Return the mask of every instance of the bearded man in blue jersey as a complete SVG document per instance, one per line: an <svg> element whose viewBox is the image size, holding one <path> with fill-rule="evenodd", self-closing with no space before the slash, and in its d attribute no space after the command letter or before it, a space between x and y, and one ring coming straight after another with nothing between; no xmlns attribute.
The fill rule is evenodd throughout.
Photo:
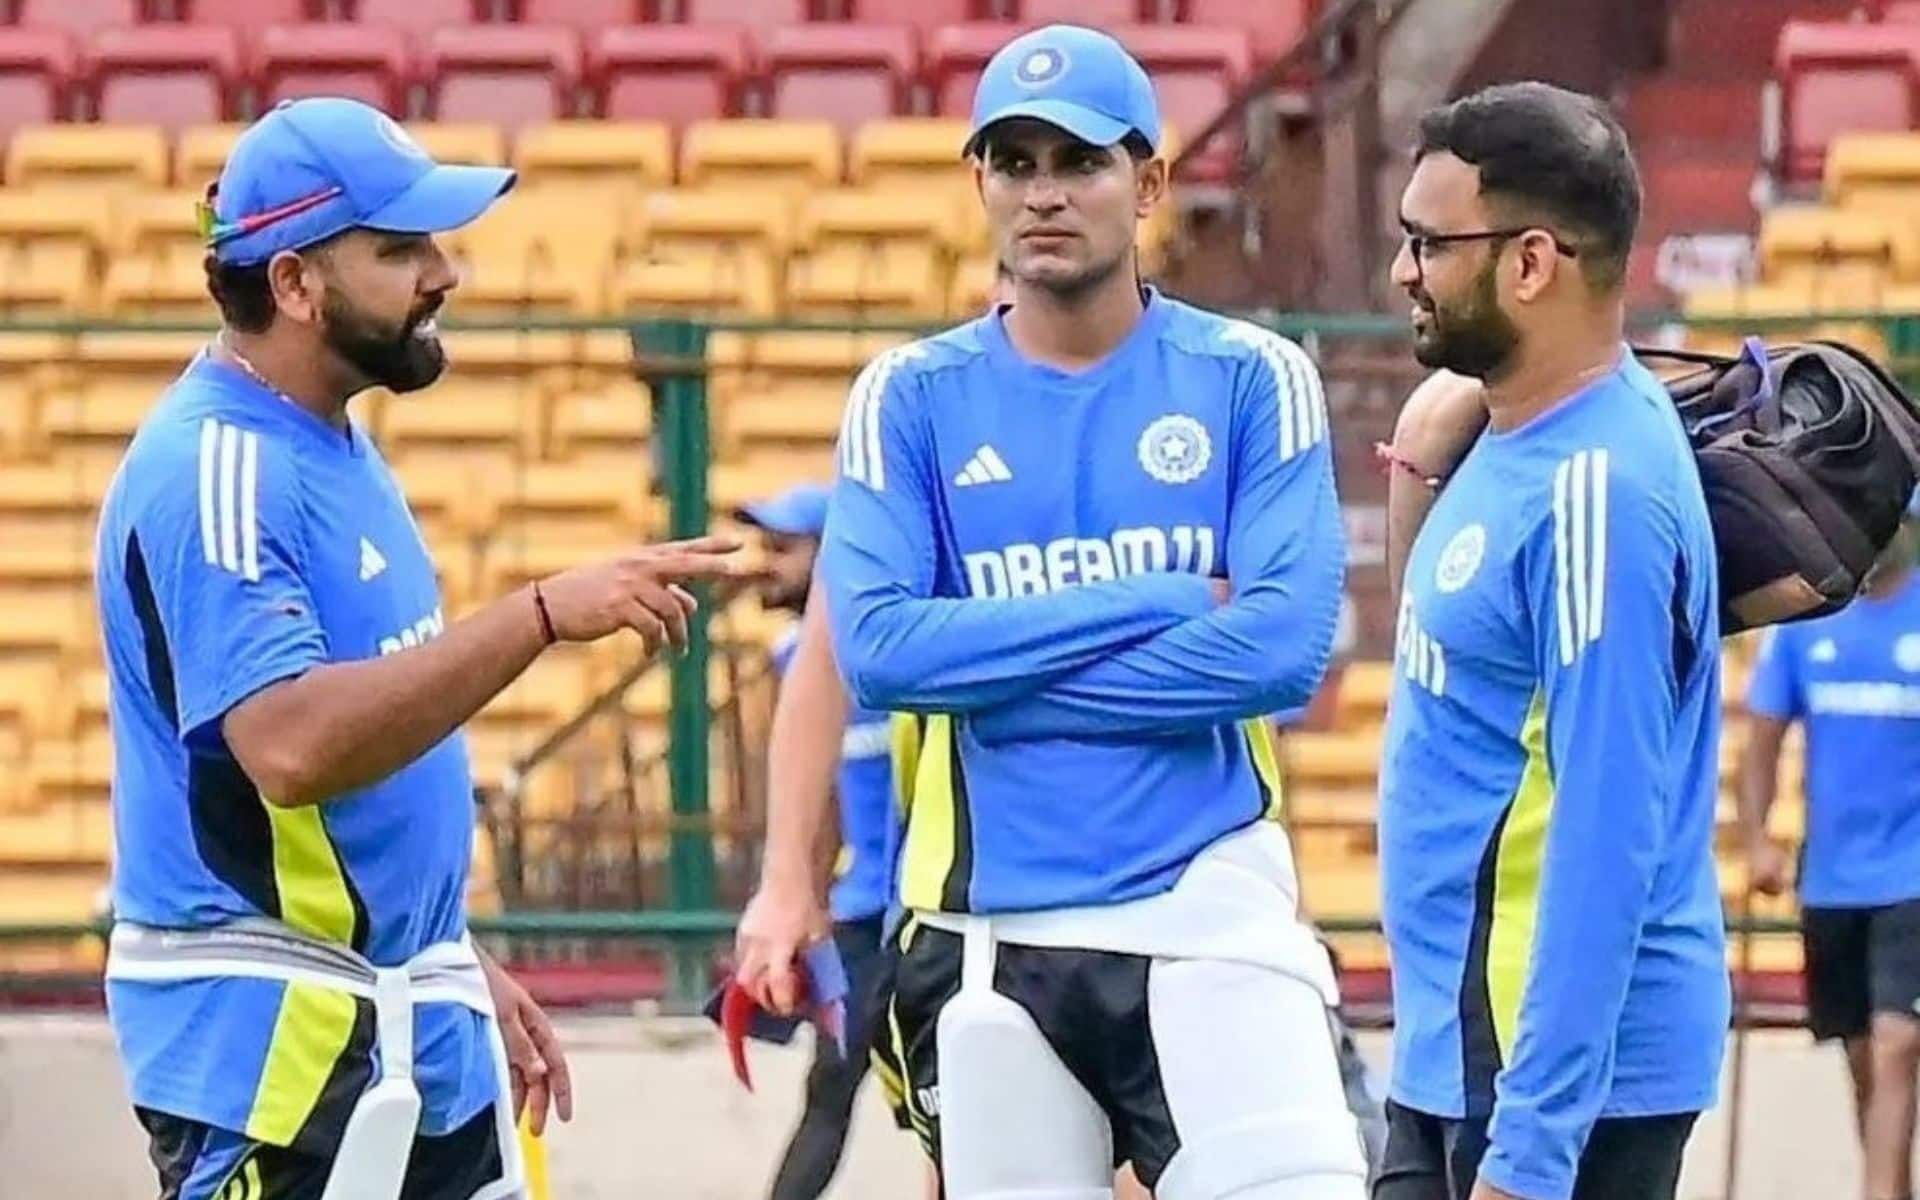
<svg viewBox="0 0 1920 1200"><path fill-rule="evenodd" d="M937 1162L950 1200L1109 1198L1115 1164L1127 1164L1162 1200L1358 1200L1366 1165L1342 1089L1327 1012L1335 993L1325 953L1298 918L1291 850L1277 822L1278 774L1265 716L1303 707L1322 679L1338 612L1345 557L1324 400L1315 364L1295 345L1265 330L1186 306L1139 284L1135 226L1166 198L1158 111L1149 77L1113 39L1091 30L1055 25L1015 38L991 60L977 89L968 152L1012 297L970 324L884 353L859 375L849 400L822 565L838 664L857 703L913 715L920 727L899 885L906 918L890 1022L914 1123ZM748 987L790 988L789 951L742 963Z"/></svg>
<svg viewBox="0 0 1920 1200"><path fill-rule="evenodd" d="M507 169L437 165L386 115L350 99L312 98L279 105L239 137L204 216L209 284L223 327L143 420L110 487L100 520L96 581L111 693L116 920L106 977L110 1017L165 1200L503 1200L524 1195L513 1117L523 1105L541 1129L551 1100L568 1117L572 1086L548 1018L466 935L465 898L474 822L472 775L460 727L556 641L591 641L631 627L651 649L684 643L694 600L679 583L734 573L719 540L644 548L552 576L448 622L429 553L380 451L345 410L351 396L375 385L410 393L433 383L446 365L435 319L459 275L432 236L476 220L515 180Z"/></svg>
<svg viewBox="0 0 1920 1200"><path fill-rule="evenodd" d="M1602 104L1540 83L1494 87L1426 115L1400 216L1406 237L1392 273L1412 302L1416 357L1448 373L1420 391L1395 437L1409 480L1444 478L1406 558L1379 800L1383 913L1393 967L1395 1034L1388 1142L1375 1200L1672 1200L1694 1118L1714 1100L1729 1011L1723 928L1713 855L1720 703L1717 576L1713 536L1694 458L1667 392L1624 346L1622 281L1641 206L1639 179L1622 130Z"/></svg>

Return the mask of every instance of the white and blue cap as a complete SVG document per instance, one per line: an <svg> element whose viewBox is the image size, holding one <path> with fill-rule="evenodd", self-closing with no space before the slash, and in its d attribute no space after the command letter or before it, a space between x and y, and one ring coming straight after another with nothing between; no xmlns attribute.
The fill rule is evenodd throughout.
<svg viewBox="0 0 1920 1200"><path fill-rule="evenodd" d="M976 88L966 154L976 154L984 130L1002 120L1024 117L1043 121L1093 145L1110 146L1137 132L1157 154L1161 141L1161 120L1153 86L1145 70L1119 42L1101 31L1072 25L1051 25L1019 36L1000 49L987 64Z"/></svg>
<svg viewBox="0 0 1920 1200"><path fill-rule="evenodd" d="M822 484L804 483L793 487L777 495L744 505L735 513L738 519L776 535L818 538L823 534L831 499L831 488Z"/></svg>
<svg viewBox="0 0 1920 1200"><path fill-rule="evenodd" d="M304 248L356 227L399 233L430 234L459 228L478 217L516 182L515 172L507 168L436 163L391 117L366 104L345 98L317 97L281 102L240 135L200 214L200 234L221 262L242 265L263 262L282 251Z"/></svg>

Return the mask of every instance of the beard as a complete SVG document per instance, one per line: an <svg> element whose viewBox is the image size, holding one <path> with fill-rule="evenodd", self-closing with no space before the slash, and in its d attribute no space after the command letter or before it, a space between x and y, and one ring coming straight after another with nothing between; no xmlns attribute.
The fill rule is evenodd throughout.
<svg viewBox="0 0 1920 1200"><path fill-rule="evenodd" d="M1424 331L1415 327L1414 356L1421 365L1431 369L1445 369L1464 376L1485 380L1497 376L1513 355L1519 341L1519 332L1498 305L1494 270L1490 266L1477 279L1466 297L1457 304L1443 307L1422 289L1414 298L1428 316Z"/></svg>
<svg viewBox="0 0 1920 1200"><path fill-rule="evenodd" d="M417 313L397 328L350 308L338 291L328 291L323 307L323 335L328 346L372 384L382 386L397 394L420 390L437 380L447 365L444 348L433 331L421 328L438 312L438 302Z"/></svg>
<svg viewBox="0 0 1920 1200"><path fill-rule="evenodd" d="M1087 263L1070 272L1060 273L1027 274L1012 263L1007 264L1009 282L1021 282L1041 289L1062 301L1070 302L1089 294L1117 274L1126 266L1127 256L1124 250L1111 259Z"/></svg>

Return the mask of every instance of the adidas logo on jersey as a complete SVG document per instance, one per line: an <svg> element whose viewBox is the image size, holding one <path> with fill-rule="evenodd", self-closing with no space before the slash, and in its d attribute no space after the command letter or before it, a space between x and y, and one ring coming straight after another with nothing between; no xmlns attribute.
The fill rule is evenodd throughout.
<svg viewBox="0 0 1920 1200"><path fill-rule="evenodd" d="M367 582L384 572L387 566L387 561L377 548L366 538L360 539L360 554L359 577L360 581Z"/></svg>
<svg viewBox="0 0 1920 1200"><path fill-rule="evenodd" d="M954 486L965 487L989 483L1008 482L1013 479L1012 473L995 449L989 444L982 444L969 459L965 466L954 478Z"/></svg>

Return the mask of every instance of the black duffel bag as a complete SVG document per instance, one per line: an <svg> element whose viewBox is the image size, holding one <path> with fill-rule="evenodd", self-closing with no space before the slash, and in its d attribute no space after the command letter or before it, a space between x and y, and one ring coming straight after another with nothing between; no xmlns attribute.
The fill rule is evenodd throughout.
<svg viewBox="0 0 1920 1200"><path fill-rule="evenodd" d="M1900 525L1920 474L1920 408L1871 357L1845 344L1823 340L1769 347L1751 338L1738 357L1638 347L1634 351L1653 370L1665 359L1693 368L1663 377L1696 455L1716 539L1724 634L1828 614L1848 605Z"/></svg>

